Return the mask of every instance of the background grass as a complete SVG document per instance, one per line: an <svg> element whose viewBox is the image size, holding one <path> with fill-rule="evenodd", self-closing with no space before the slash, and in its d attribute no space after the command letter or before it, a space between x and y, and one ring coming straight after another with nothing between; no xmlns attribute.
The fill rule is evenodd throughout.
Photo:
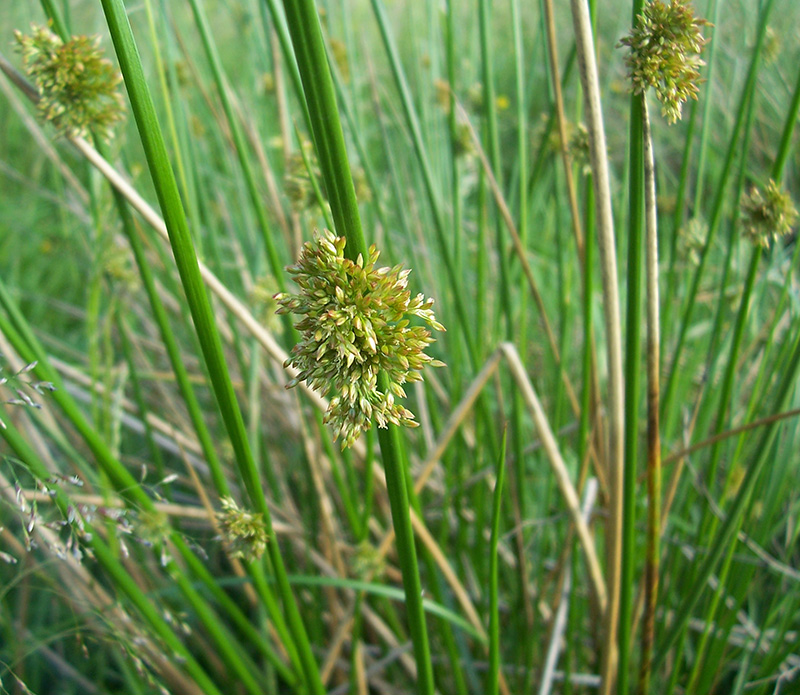
<svg viewBox="0 0 800 695"><path fill-rule="evenodd" d="M313 677L301 668L297 632L281 624L286 596L271 582L272 564L233 562L211 514L224 488L250 509L235 462L186 298L169 249L138 214L132 221L203 419L193 422L107 183L74 147L37 123L21 92L5 85L0 107L0 265L4 377L38 358L38 368L1 387L4 401L17 385L43 408L5 407L0 549L18 562L0 564L0 679L8 692L212 692L216 689L272 693L313 690ZM436 298L437 317L448 329L429 350L448 367L429 371L407 400L422 426L401 435L412 481L481 368L504 340L514 344L540 399L575 488L598 476L601 496L589 519L599 556L605 547L605 334L598 268L589 291L574 238L554 116L552 79L541 7L521 2L515 26L511 3L453 4L451 20L437 3L319 2L366 241L379 244L382 264L411 267L410 288ZM687 303L694 301L661 429L665 495L680 470L663 532L652 693L791 692L798 682L798 433L796 415L676 456L710 437L800 407L796 384L798 321L797 248L793 240L778 242L758 259L738 351L730 348L753 252L740 233L738 205L742 192L771 178L797 79L799 9L791 0L774 0L751 101L742 99L757 37L758 2L697 3L698 13L714 20L708 80L680 123L669 128L652 105L658 192L662 306L662 393L669 376ZM595 691L605 628L563 497L519 387L503 361L442 451L429 482L410 504L431 535L415 527L434 679L439 692L478 693L493 687L487 634L493 600L499 605L501 690ZM201 2L224 77L215 77L189 4L152 2L152 34L145 3L127 7L197 255L287 351L295 341L289 326L274 315L271 294L292 283L269 262L271 244L279 267L294 263L301 241L326 222L316 203L299 210L288 197L287 174L304 175L299 139L312 139L293 75L266 4ZM400 592L402 554L379 561L377 548L392 522L380 466L385 459L371 434L353 451L339 452L306 394L282 389L289 378L238 316L212 298L224 355L300 615L327 691L404 692L414 689L416 667ZM619 42L630 26L629 11L596 3L596 40L612 185L623 310L627 310L629 98ZM558 350L556 359L475 147L456 157L445 103L455 95L475 129L523 243ZM137 129L130 116L108 148L108 158L152 205L157 200ZM556 13L558 65L569 123L582 120L570 16L560 7ZM98 34L113 59L105 18L95 2L57 3L72 34ZM680 230L695 221L701 253L714 203L721 196L721 215L694 298L689 297L697 265ZM7 41L1 52L18 66L11 31L45 19L39 7L5 2L0 13ZM644 566L644 454L639 455L637 475L633 598L638 595ZM495 476L505 422L510 422L499 521L497 582L491 574ZM561 602L568 606L556 680L548 685L546 659ZM581 162L572 167L584 235L593 235L589 186ZM797 197L798 148L791 146L782 174L783 186ZM58 399L19 383L49 379L48 368L60 374ZM646 423L644 398L625 407L643 439ZM93 524L96 560L75 518ZM573 411L565 376L574 387L583 410ZM203 427L209 432L213 453L198 444ZM230 113L223 107L219 78L227 84ZM629 669L639 668L637 629ZM245 138L237 151L230 118ZM581 398L595 378L600 396ZM57 489L60 509L44 494ZM216 455L222 477L208 469ZM124 485L115 462L131 474ZM733 169L723 180L729 150Z"/></svg>

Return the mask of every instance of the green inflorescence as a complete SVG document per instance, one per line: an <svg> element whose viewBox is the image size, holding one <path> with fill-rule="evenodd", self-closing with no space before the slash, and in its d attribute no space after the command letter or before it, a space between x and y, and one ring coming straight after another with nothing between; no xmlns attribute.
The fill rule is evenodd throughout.
<svg viewBox="0 0 800 695"><path fill-rule="evenodd" d="M409 326L408 316L417 316L435 330L445 330L436 320L432 309L433 301L419 294L412 298L407 288L408 271L399 266L374 268L380 253L372 245L367 260L360 256L355 262L343 256L346 240L326 230L304 245L297 264L288 268L300 290L299 294L276 295L280 313L293 313L303 317L295 326L303 336L287 362L300 372L286 387L293 387L303 380L323 395L334 392L325 419L334 429L336 438L341 437L343 448L352 446L362 431L369 428L373 417L380 427L392 424L415 427L414 415L394 400L406 396L403 383L421 380L420 370L427 364L442 366L423 351L434 341L429 331L420 326ZM388 391L378 390L378 376L381 371L387 375Z"/></svg>
<svg viewBox="0 0 800 695"><path fill-rule="evenodd" d="M216 512L217 520L220 526L221 537L228 545L232 557L250 561L254 561L262 557L269 541L269 534L262 514L253 512L240 508L236 502L230 497L223 497L221 501L222 509Z"/></svg>
<svg viewBox="0 0 800 695"><path fill-rule="evenodd" d="M122 78L99 49L99 38L75 36L65 42L47 27L33 25L30 37L16 30L15 35L27 74L32 78L40 93L38 108L43 119L53 124L59 134L68 137L85 137L91 130L98 136L106 140L112 138L114 126L123 119L124 107L122 97L117 88Z"/></svg>
<svg viewBox="0 0 800 695"><path fill-rule="evenodd" d="M674 123L681 118L682 106L689 98L697 98L700 76L699 69L704 63L699 56L708 40L701 33L703 26L709 24L706 20L694 17L693 9L682 0L673 0L668 4L659 0L653 0L646 4L629 36L622 39L619 44L630 47L630 53L625 60L634 93L639 94L644 93L648 87L653 87L662 106L662 114L670 123Z"/></svg>
<svg viewBox="0 0 800 695"><path fill-rule="evenodd" d="M798 218L798 213L789 194L781 189L774 181L770 180L765 189L755 187L743 196L741 203L743 232L750 238L753 243L767 248L771 241L790 233Z"/></svg>

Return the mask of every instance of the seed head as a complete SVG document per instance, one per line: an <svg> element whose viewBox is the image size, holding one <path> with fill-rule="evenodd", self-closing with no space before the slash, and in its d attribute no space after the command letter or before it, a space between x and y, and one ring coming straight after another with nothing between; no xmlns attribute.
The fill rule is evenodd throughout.
<svg viewBox="0 0 800 695"><path fill-rule="evenodd" d="M789 194L781 190L775 182L771 180L763 191L757 187L753 187L748 194L744 195L741 202L743 231L754 243L767 248L771 240L776 239L789 233L798 220L798 213Z"/></svg>
<svg viewBox="0 0 800 695"><path fill-rule="evenodd" d="M32 25L32 35L27 36L16 30L15 35L27 74L32 78L41 93L38 108L43 119L52 123L60 134L69 137L85 137L90 129L105 140L112 138L114 125L122 120L124 108L122 98L117 89L121 78L99 48L99 37L75 36L65 42L47 27Z"/></svg>
<svg viewBox="0 0 800 695"><path fill-rule="evenodd" d="M619 44L630 47L630 53L625 60L632 84L631 90L636 94L644 93L648 87L654 87L658 98L662 105L662 114L671 124L681 118L682 105L689 98L697 98L700 76L699 69L704 63L699 56L708 40L702 36L701 29L708 21L694 17L693 8L682 0L673 0L668 4L659 0L653 0L646 4L629 36L622 39Z"/></svg>
<svg viewBox="0 0 800 695"><path fill-rule="evenodd" d="M406 397L403 383L421 380L420 370L427 364L442 366L423 351L433 340L425 327L409 326L408 316L417 316L435 330L445 330L436 320L432 309L433 301L419 294L412 298L407 288L409 271L400 266L375 268L379 253L373 245L366 260L360 255L355 263L344 256L345 239L326 230L304 245L297 264L288 268L300 290L299 295L281 294L276 296L279 306L278 313L294 313L303 317L295 326L302 334L302 341L295 346L288 362L300 372L286 387L293 387L303 380L323 395L334 392L325 419L334 429L336 437L342 436L342 448L352 446L362 431L369 428L373 417L381 428L389 423L415 427L414 415L394 400ZM378 375L381 370L388 376L389 388L385 393L377 389Z"/></svg>
<svg viewBox="0 0 800 695"><path fill-rule="evenodd" d="M222 497L221 502L222 508L216 515L221 528L222 539L230 545L232 557L252 561L262 557L269 539L267 528L262 515L241 509L231 497Z"/></svg>

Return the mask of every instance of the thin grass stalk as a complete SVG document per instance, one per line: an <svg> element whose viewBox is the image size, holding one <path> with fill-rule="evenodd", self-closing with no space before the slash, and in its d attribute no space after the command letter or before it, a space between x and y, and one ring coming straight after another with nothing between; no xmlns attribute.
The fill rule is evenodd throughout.
<svg viewBox="0 0 800 695"><path fill-rule="evenodd" d="M619 618L623 475L624 411L619 301L614 233L607 155L590 13L586 1L570 0L575 32L580 76L585 101L596 210L596 217L603 292L607 348L609 441L606 466L609 486L609 514L606 533L607 561L606 579L608 594L608 603L604 618L605 624L605 640L602 658L602 695L609 695L613 688L616 662L617 628Z"/></svg>
<svg viewBox="0 0 800 695"><path fill-rule="evenodd" d="M708 580L725 552L731 548L756 485L769 460L776 434L779 420L773 420L765 427L757 444L754 448L755 456L753 462L748 467L735 498L727 511L725 520L714 538L709 540L709 550L691 586L683 593L683 597L676 612L674 621L662 639L657 645L653 662L653 671L659 668L678 639L685 634L685 627L701 596ZM784 409L787 401L793 390L796 377L800 368L800 330L792 339L790 356L777 390L773 405L772 412L779 412Z"/></svg>
<svg viewBox="0 0 800 695"><path fill-rule="evenodd" d="M492 34L492 16L489 0L478 0L480 54L481 58L481 76L483 88L483 113L486 148L495 178L502 187L502 174L497 117L496 92L494 84L494 64ZM494 214L496 251L498 258L499 277L498 279L500 302L506 326L506 340L512 340L512 321L509 290L508 264L503 242L501 221Z"/></svg>
<svg viewBox="0 0 800 695"><path fill-rule="evenodd" d="M44 11L49 20L53 23L53 28L56 33L63 38L68 37L70 33L62 17L60 12L52 0L41 0L41 4Z"/></svg>
<svg viewBox="0 0 800 695"><path fill-rule="evenodd" d="M160 447L155 443L153 428L146 416L148 411L137 367L134 359L133 350L128 332L127 322L118 314L116 318L116 325L124 358L127 363L133 397L139 410L139 415L144 426L144 435L147 443L150 458L159 480L163 480L166 474L164 462ZM167 489L164 495L171 499L171 492Z"/></svg>
<svg viewBox="0 0 800 695"><path fill-rule="evenodd" d="M636 481L640 419L641 369L642 356L641 337L642 312L643 236L645 208L644 117L644 94L632 94L630 99L629 148L628 172L627 269L626 293L627 299L625 366L625 430L622 544L619 631L619 656L617 693L627 695L631 668L632 615L636 553ZM632 25L636 24L642 9L642 0L633 0Z"/></svg>
<svg viewBox="0 0 800 695"><path fill-rule="evenodd" d="M527 192L529 135L527 126L524 45L522 33L523 25L519 0L510 0L511 18L515 64L516 113L517 145L515 164L517 168L518 221L517 226L521 248L527 248L528 226L528 196ZM514 467L510 481L511 493L514 500L514 511L517 524L527 518L526 471L525 443L522 436L523 428L523 410L521 398L516 390L512 397L512 411L514 438ZM516 535L519 591L528 629L533 630L534 610L528 589L529 583L529 572L525 549L527 535L522 529ZM520 347L520 357L524 365L527 356L528 334L528 295L523 292L518 296L518 316L516 320L517 340ZM534 657L533 649L525 649L526 662L530 666Z"/></svg>
<svg viewBox="0 0 800 695"><path fill-rule="evenodd" d="M702 116L700 116L701 102L697 100L692 100L684 147L681 160L681 167L676 197L676 204L672 222L672 235L670 243L669 265L663 305L664 309L663 324L669 326L672 316L677 275L675 267L677 260L678 241L683 224L686 208L686 191L689 185L692 153L697 152L697 171L692 174L694 178L695 194L693 211L696 218L701 214L705 186L704 173L712 122L711 107L714 102L714 92L710 89L704 93L702 101ZM707 83L711 84L716 64L717 43L711 34L707 51L704 53L706 65L704 79ZM721 3L716 0L709 0L709 8L704 16L714 16L708 28L713 32L713 28L718 25L719 8ZM695 142L694 135L698 118L702 118L699 142Z"/></svg>
<svg viewBox="0 0 800 695"><path fill-rule="evenodd" d="M704 92L701 134L697 146L698 158L694 184L695 188L694 207L695 215L699 215L703 208L702 204L705 196L706 167L709 151L709 137L713 123L711 116L711 108L714 103L714 91L710 89ZM706 66L703 82L711 84L716 66L716 58L719 42L715 41L713 32L718 23L720 8L724 3L719 0L709 0L711 5L704 16L711 17L711 24L707 25L710 30L708 51L703 53Z"/></svg>
<svg viewBox="0 0 800 695"><path fill-rule="evenodd" d="M313 0L299 0L295 2L285 2L284 7L308 106L315 141L337 231L347 239L346 254L354 261L360 256L367 259L368 251L363 232L335 96L335 91L328 63L317 10ZM417 663L417 687L420 695L434 695L433 673L422 599L422 590L410 516L408 491L406 485L406 464L404 448L398 427L390 425L386 428L380 428L378 432L386 477L387 488L395 530L406 598L407 615ZM385 374L380 373L377 387L386 393L388 381Z"/></svg>
<svg viewBox="0 0 800 695"><path fill-rule="evenodd" d="M50 365L44 352L21 314L11 301L7 291L0 280L0 302L11 320L0 314L0 329L20 356L28 363L37 362L36 371L38 377L56 385L52 397L92 451L101 471L130 506L148 514L157 513L154 503L134 478L112 453L105 442L86 420L69 394L59 375ZM240 627L248 625L241 611L217 584L206 568L197 558L177 531L171 531L167 536L184 560ZM205 606L200 604L191 584L180 577L176 581L188 599L194 603L197 611L211 635L223 639L219 649L226 661L237 672L243 668L237 653L225 650L232 641L227 635L223 638L218 629L221 623ZM288 640L289 636L276 607L266 603L278 620L276 627L283 638ZM268 657L274 653L267 647L265 653ZM260 644L260 638L256 637L254 644Z"/></svg>
<svg viewBox="0 0 800 695"><path fill-rule="evenodd" d="M197 662L132 578L102 539L102 534L94 529L89 521L84 520L84 541L89 545L96 559L110 578L116 588L126 596L137 609L149 627L175 655L183 660L183 666L202 690L209 695L221 695L221 691L216 687L210 677ZM48 480L52 475L29 444L12 423L6 422L4 428L0 428L0 434L38 480ZM54 500L64 518L69 518L70 499L56 486L53 490L55 496Z"/></svg>
<svg viewBox="0 0 800 695"><path fill-rule="evenodd" d="M407 201L404 195L398 166L396 160L395 153L391 145L391 136L387 127L387 120L382 109L378 86L378 82L372 61L368 61L367 65L369 74L370 96L374 117L379 129L381 146L386 159L387 169L396 218L395 224L399 229L403 238L412 238L411 226L408 218ZM385 238L388 252L394 256L392 238L392 234L387 234Z"/></svg>
<svg viewBox="0 0 800 695"><path fill-rule="evenodd" d="M560 144L559 150L565 175L572 227L580 264L584 264L584 235L582 230L577 196L571 162L566 125L566 117L564 106L559 66L555 20L552 0L543 0L551 81L554 94L554 104Z"/></svg>
<svg viewBox="0 0 800 695"><path fill-rule="evenodd" d="M734 157L741 138L747 112L746 104L751 99L757 84L757 78L768 20L775 0L766 0L760 10L756 41L752 54L745 83L736 112L736 121L732 131L722 170L716 186L716 191L709 222L709 229L682 313L677 342L673 354L662 401L662 416L667 416L673 412L672 403L677 383L676 378L679 371L678 367L701 280L713 241L721 221L726 200L727 185L731 174ZM669 429L670 424L665 423Z"/></svg>
<svg viewBox="0 0 800 695"><path fill-rule="evenodd" d="M500 657L500 634L498 568L499 563L498 552L498 545L500 529L503 487L505 478L507 429L507 425L503 431L499 457L496 466L496 478L493 499L493 504L489 561L490 565L489 570L489 669L487 673L486 695L499 695Z"/></svg>
<svg viewBox="0 0 800 695"><path fill-rule="evenodd" d="M594 195L590 173L586 180L584 201L586 234L585 239L585 255L583 269L584 302L582 308L582 322L584 341L582 352L582 378L578 441L578 458L582 461L589 453L590 445L590 432L592 419L598 417L595 398L597 393L596 382L595 354L592 348L594 341L594 325L592 311L593 306L594 284L595 243L594 239L595 227L595 216Z"/></svg>
<svg viewBox="0 0 800 695"><path fill-rule="evenodd" d="M103 0L103 6L147 159L164 216L176 262L211 380L214 393L233 447L238 470L254 508L262 515L268 536L273 541L267 544L267 550L287 617L287 621L302 664L307 687L311 692L323 693L318 670L298 608L288 581L279 548L272 527L271 515L264 497L257 468L250 448L246 430L231 382L215 318L205 290L177 188L138 53L122 0Z"/></svg>
<svg viewBox="0 0 800 695"><path fill-rule="evenodd" d="M448 99L448 114L450 165L450 205L452 212L452 229L462 230L464 204L461 193L461 168L459 160L461 154L458 150L459 134L459 126L455 104L455 97L457 93L457 81L456 62L458 51L456 37L458 32L455 0L448 0L445 21L446 64L447 78L450 91ZM461 395L461 366L463 361L461 344L458 340L450 342L451 355L450 366L452 374L452 397L457 401ZM453 236L453 261L455 274L459 277L464 277L464 251L463 234L456 232Z"/></svg>
<svg viewBox="0 0 800 695"><path fill-rule="evenodd" d="M735 254L739 247L738 238L740 213L738 205L731 216L724 260L720 279L715 311L707 352L704 380L704 385L717 383L718 354L722 351L718 344L724 319L727 315L728 304L725 291L729 284L729 278L734 271L732 267ZM744 137L741 143L741 157L738 177L731 197L738 202L742 199L752 132L753 121L756 111L755 93L746 105L747 113L744 130ZM712 400L718 398L718 394L702 387L696 399L697 418L695 429L705 434L711 417L715 413ZM716 489L715 481L720 451L714 446L706 474L707 488L713 495ZM715 425L719 431L723 428L731 384L726 392L724 375L722 393L717 406L717 419ZM751 262L748 274L750 288L748 296L752 294L752 286L758 266L751 253ZM710 516L707 507L699 530L698 537L704 538ZM725 364L725 374L730 374L732 366L729 362ZM739 313L742 308L742 298L740 301Z"/></svg>
<svg viewBox="0 0 800 695"><path fill-rule="evenodd" d="M660 384L660 339L657 210L655 166L651 128L646 96L642 94L642 121L646 238L646 301L647 323L647 496L648 500L645 565L645 607L642 637L638 688L640 695L647 695L650 691L651 672L650 667L654 638L659 575L661 498L661 460L659 390ZM634 618L630 614L631 626Z"/></svg>
<svg viewBox="0 0 800 695"><path fill-rule="evenodd" d="M259 190L255 178L255 174L248 154L250 150L246 143L238 117L234 112L218 52L200 0L189 0L195 20L195 24L199 33L217 89L217 93L224 111L252 207L256 216L272 274L281 292L286 290L283 268L267 216L262 194Z"/></svg>
<svg viewBox="0 0 800 695"><path fill-rule="evenodd" d="M478 351L474 334L468 330L472 324L467 314L458 280L448 244L444 217L426 149L423 140L419 122L398 53L389 31L389 23L382 3L378 0L372 0L372 5L402 105L416 154L422 171L425 188L433 218L439 252L444 265L458 319L467 348L470 366L473 372L477 369Z"/></svg>
<svg viewBox="0 0 800 695"><path fill-rule="evenodd" d="M329 63L337 94L339 98L338 103L347 125L348 133L352 140L358 155L358 159L363 169L364 175L368 188L373 194L372 204L370 208L375 214L382 229L387 230L391 228L382 200L376 193L381 190L381 185L369 154L362 129L357 119L357 111L347 100L347 93L342 83L342 79L338 72L334 63Z"/></svg>
<svg viewBox="0 0 800 695"><path fill-rule="evenodd" d="M739 355L755 283L764 249L758 244L753 249L736 320L719 396L716 418L717 434L722 430L730 404L731 395L739 361ZM708 490L712 490L722 452L721 442L717 442L712 445L706 485ZM782 137L779 152L771 172L771 178L779 185L787 156L789 139ZM697 682L711 631L705 630L698 646L695 664L690 680L691 685ZM784 135L791 130L797 115L798 102L790 109L783 131ZM706 624L711 626L719 601L719 592L709 606L706 615ZM735 548L733 544L725 560L724 569L719 579L722 586L731 566L732 554ZM717 516L712 516L708 535L713 534L717 527ZM723 301L721 296L718 301L721 305Z"/></svg>
<svg viewBox="0 0 800 695"><path fill-rule="evenodd" d="M174 159L177 176L181 186L183 198L190 210L189 219L196 224L199 219L196 203L190 187L189 179L186 174L186 167L184 163L184 154L178 134L166 71L164 69L164 61L161 55L152 4L152 0L145 0L144 4L151 41L153 56L153 63L158 79L169 135L174 152Z"/></svg>

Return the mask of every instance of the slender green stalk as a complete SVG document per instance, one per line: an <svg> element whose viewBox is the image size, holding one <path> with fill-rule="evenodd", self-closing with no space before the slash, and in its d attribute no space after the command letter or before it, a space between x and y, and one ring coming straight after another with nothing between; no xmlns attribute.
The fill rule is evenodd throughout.
<svg viewBox="0 0 800 695"><path fill-rule="evenodd" d="M426 191L434 220L434 226L440 255L444 265L461 329L466 343L470 366L473 371L477 368L477 357L478 353L475 337L469 329L471 323L467 314L446 237L445 223L439 200L439 193L434 183L434 179L410 92L397 50L389 32L389 25L383 5L379 0L372 0L372 6L381 34L397 88L400 95L407 124L412 136L415 152L421 167Z"/></svg>
<svg viewBox="0 0 800 695"><path fill-rule="evenodd" d="M754 450L754 459L746 472L735 497L718 532L708 545L709 550L698 571L694 583L685 591L681 593L683 597L675 614L675 618L664 636L657 645L653 662L653 670L657 669L663 662L670 650L682 634L694 608L702 595L707 582L722 557L730 548L756 485L769 460L777 431L778 423L772 422L765 427ZM796 376L800 370L800 331L793 337L791 354L783 379L779 384L773 407L774 413L783 410L794 386Z"/></svg>
<svg viewBox="0 0 800 695"><path fill-rule="evenodd" d="M671 321L676 289L677 270L676 269L678 241L686 210L687 189L690 182L690 174L693 154L697 152L697 171L691 173L695 178L694 216L698 217L702 208L705 185L704 177L705 165L708 153L708 144L713 120L711 116L711 107L714 102L713 90L707 90L704 94L702 101L692 100L691 109L681 161L681 168L672 223L672 230L666 288L664 295L664 325L669 326ZM711 84L716 64L717 42L712 38L705 56L706 67L704 79ZM712 18L711 32L718 23L719 9L722 3L715 0L709 0L709 11L704 15ZM699 142L695 141L694 135L698 118L702 118L701 132ZM668 334L664 332L662 339ZM699 115L702 107L702 116Z"/></svg>
<svg viewBox="0 0 800 695"><path fill-rule="evenodd" d="M214 393L233 447L239 472L251 502L258 513L262 515L268 535L273 541L267 544L267 550L287 617L287 621L302 664L306 685L311 692L321 694L323 690L318 670L298 607L287 579L281 555L272 527L271 515L265 500L243 419L233 390L215 317L204 287L179 194L133 36L122 0L103 0L103 7L130 98L131 104L164 217L175 259L211 380Z"/></svg>
<svg viewBox="0 0 800 695"><path fill-rule="evenodd" d="M135 362L127 323L121 316L117 315L116 320L117 329L122 349L129 371L134 399L139 410L139 414L144 426L144 432L151 460L159 480L163 479L166 475L164 462L161 450L155 443L153 429L146 416L147 408L141 382ZM166 495L169 496L169 490Z"/></svg>
<svg viewBox="0 0 800 695"><path fill-rule="evenodd" d="M494 489L489 564L489 667L486 690L487 695L498 695L499 691L500 659L500 623L498 603L498 543L500 530L502 499L505 474L505 461L507 428L504 428L500 450L501 454L496 466L496 480Z"/></svg>
<svg viewBox="0 0 800 695"><path fill-rule="evenodd" d="M636 479L637 475L641 373L641 327L644 207L645 190L644 171L644 136L643 132L644 94L632 94L630 105L628 180L627 192L628 198L627 304L625 364L625 429L622 556L619 636L618 695L628 695L631 647L632 610L636 559L635 542ZM632 4L632 26L637 23L642 10L642 0L634 0Z"/></svg>
<svg viewBox="0 0 800 695"><path fill-rule="evenodd" d="M195 18L195 22L207 57L231 134L238 159L245 181L252 208L255 211L271 270L281 292L286 290L282 263L266 213L266 208L256 182L255 175L249 156L249 148L246 144L241 125L232 105L218 52L202 4L199 0L189 0Z"/></svg>
<svg viewBox="0 0 800 695"><path fill-rule="evenodd" d="M660 384L660 338L658 252L655 168L652 137L647 102L642 96L642 124L646 227L647 386L647 517L645 579L645 609L641 645L641 657L638 686L640 695L647 695L650 691L651 672L650 667L655 630L655 618L658 590L660 546L661 490L661 457L659 392Z"/></svg>
<svg viewBox="0 0 800 695"><path fill-rule="evenodd" d="M368 250L363 231L329 67L316 6L312 0L300 0L283 4L308 107L315 143L336 229L348 241L344 251L351 260L368 257ZM422 695L432 695L434 691L433 676L426 624L422 603L422 591L410 518L408 492L406 486L406 463L403 445L398 428L390 424L378 432L403 578L409 622L418 670L418 692ZM378 388L384 393L388 392L388 378L384 372L378 376Z"/></svg>
<svg viewBox="0 0 800 695"><path fill-rule="evenodd" d="M708 232L683 310L677 341L673 354L662 401L662 414L669 416L673 413L672 402L677 384L678 367L696 300L701 280L712 244L722 220L727 191L727 185L732 169L735 153L741 138L747 112L746 105L755 90L768 19L775 0L766 0L760 10L756 44L753 50L746 79L736 112L736 121L733 128L721 173L715 188L716 192L710 215ZM665 423L667 430L671 430L670 423Z"/></svg>
<svg viewBox="0 0 800 695"><path fill-rule="evenodd" d="M91 522L84 520L84 540L89 546L98 562L111 578L116 588L125 595L138 610L153 631L175 655L182 659L186 670L202 690L209 695L220 695L220 692L181 641L166 622L159 611L151 602L102 539L102 534L98 531L94 531ZM6 423L0 430L0 434L5 440L20 460L24 461L34 475L40 480L49 480L51 474L34 450L11 423ZM54 487L55 501L64 519L70 518L70 501L61 489ZM3 333L7 335L7 327L2 327Z"/></svg>

